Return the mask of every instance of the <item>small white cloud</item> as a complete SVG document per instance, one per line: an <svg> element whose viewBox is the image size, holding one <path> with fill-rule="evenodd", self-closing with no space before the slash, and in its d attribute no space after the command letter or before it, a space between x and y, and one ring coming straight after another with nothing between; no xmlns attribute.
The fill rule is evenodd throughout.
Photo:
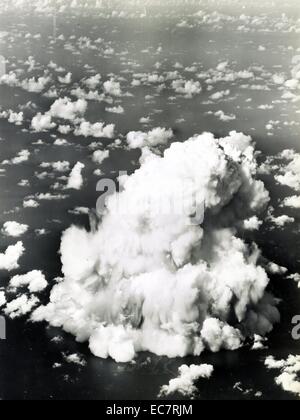
<svg viewBox="0 0 300 420"><path fill-rule="evenodd" d="M104 92L109 95L119 97L123 94L122 93L121 86L119 82L114 81L114 79L109 79L111 80L107 81L103 84Z"/></svg>
<svg viewBox="0 0 300 420"><path fill-rule="evenodd" d="M86 366L87 363L86 362L83 358L83 357L75 353L76 354L66 355L64 353L64 358L67 363L75 364L83 367Z"/></svg>
<svg viewBox="0 0 300 420"><path fill-rule="evenodd" d="M5 292L1 291L0 292L0 308L6 304L6 299Z"/></svg>
<svg viewBox="0 0 300 420"><path fill-rule="evenodd" d="M173 131L170 129L168 130L164 128L157 127L147 133L141 132L129 132L127 135L127 142L130 148L134 149L139 148L156 146L162 144L166 144L173 136Z"/></svg>
<svg viewBox="0 0 300 420"><path fill-rule="evenodd" d="M9 222L5 222L2 229L2 233L7 236L15 237L19 237L25 234L28 230L29 226L25 224L21 224L17 222L13 221L7 221Z"/></svg>
<svg viewBox="0 0 300 420"><path fill-rule="evenodd" d="M33 118L31 124L32 129L37 132L41 132L50 130L56 127L56 125L53 121L52 123L52 119L51 115L44 115L40 113L39 113L34 117Z"/></svg>
<svg viewBox="0 0 300 420"><path fill-rule="evenodd" d="M17 275L15 276L10 280L9 287L16 290L22 287L26 287L28 288L29 292L34 293L40 292L44 290L48 285L48 283L44 275L41 271L34 270L24 275Z"/></svg>
<svg viewBox="0 0 300 420"><path fill-rule="evenodd" d="M201 93L202 89L201 85L199 81L190 80L188 81L180 79L179 79L172 82L172 87L175 91L175 92L183 95L187 98L192 98L192 97Z"/></svg>
<svg viewBox="0 0 300 420"><path fill-rule="evenodd" d="M26 201L26 198L23 202L23 207L26 208L37 208L41 205L38 202L33 199L27 199Z"/></svg>
<svg viewBox="0 0 300 420"><path fill-rule="evenodd" d="M104 151L98 150L93 153L92 160L96 163L100 165L102 164L104 160L108 158L110 154L109 151Z"/></svg>
<svg viewBox="0 0 300 420"><path fill-rule="evenodd" d="M107 138L111 139L114 137L115 125L113 124L105 125L104 123L100 123L90 124L92 123L86 121L82 121L80 125L80 126L75 129L74 134L77 136L91 137L98 138Z"/></svg>
<svg viewBox="0 0 300 420"><path fill-rule="evenodd" d="M80 117L84 115L87 109L87 104L86 100L82 99L78 99L78 100L73 102L67 97L61 98L55 101L52 105L50 109L49 114L53 117L73 121L78 117Z"/></svg>
<svg viewBox="0 0 300 420"><path fill-rule="evenodd" d="M82 175L82 171L85 167L85 165L78 161L72 170L67 183L67 189L71 189L80 190L84 182Z"/></svg>
<svg viewBox="0 0 300 420"><path fill-rule="evenodd" d="M179 369L179 377L174 379L170 380L169 384L162 387L159 396L168 396L177 393L187 397L193 397L197 390L196 384L201 378L208 379L212 376L214 369L212 365L203 364L201 365L190 365L192 366L182 365Z"/></svg>
<svg viewBox="0 0 300 420"><path fill-rule="evenodd" d="M24 253L25 249L22 242L19 242L15 245L9 246L5 252L4 253L0 253L0 269L3 270L11 271L15 269L19 268L19 260Z"/></svg>
<svg viewBox="0 0 300 420"><path fill-rule="evenodd" d="M8 303L4 311L4 313L10 317L12 319L18 318L27 314L31 312L35 306L36 307L39 303L39 299L35 296L31 296L30 298L25 295L23 295Z"/></svg>
<svg viewBox="0 0 300 420"><path fill-rule="evenodd" d="M277 377L275 379L276 384L282 387L283 390L297 395L300 397L300 382L298 376L300 369L300 356L295 356L291 355L285 360L275 360L273 356L269 356L265 361L265 366L269 369L276 369L281 370L281 374Z"/></svg>
<svg viewBox="0 0 300 420"><path fill-rule="evenodd" d="M244 221L244 228L247 230L252 231L259 230L263 223L257 216L256 216L251 217L251 218Z"/></svg>

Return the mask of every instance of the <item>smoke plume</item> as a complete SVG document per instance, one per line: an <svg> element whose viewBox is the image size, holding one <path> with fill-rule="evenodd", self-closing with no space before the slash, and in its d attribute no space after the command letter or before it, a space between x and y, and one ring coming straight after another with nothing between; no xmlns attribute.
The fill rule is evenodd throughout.
<svg viewBox="0 0 300 420"><path fill-rule="evenodd" d="M129 362L142 350L171 357L201 354L206 349L216 352L223 348L235 350L241 346L247 336L264 335L271 331L274 323L279 321L279 313L276 307L276 300L266 291L269 281L266 271L260 264L260 251L255 244L249 245L241 239L244 222L264 211L269 201L269 195L262 182L256 179L258 167L255 157L255 145L251 138L240 133L232 132L227 138L216 139L210 132L194 137L183 143L174 143L160 156L147 150L141 161L141 167L133 175L120 178L122 190L106 200L106 211L98 227L91 232L73 225L63 235L61 245L63 280L52 288L49 305L39 307L32 315L32 321L45 321L70 333L80 342L88 341L92 353L102 358L112 357L118 362ZM205 202L204 221L195 222L195 215Z"/></svg>

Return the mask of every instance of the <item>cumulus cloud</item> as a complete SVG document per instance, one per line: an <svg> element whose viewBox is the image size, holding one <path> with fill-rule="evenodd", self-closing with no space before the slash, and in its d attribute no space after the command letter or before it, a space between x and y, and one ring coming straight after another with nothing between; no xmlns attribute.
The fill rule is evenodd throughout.
<svg viewBox="0 0 300 420"><path fill-rule="evenodd" d="M37 78L26 79L21 82L20 85L23 89L29 92L35 93L39 93L43 91L51 80L51 78L49 77L38 77L40 78L35 79Z"/></svg>
<svg viewBox="0 0 300 420"><path fill-rule="evenodd" d="M73 353L75 354L65 355L64 354L64 358L67 363L76 364L76 365L84 367L87 364L85 360L79 354Z"/></svg>
<svg viewBox="0 0 300 420"><path fill-rule="evenodd" d="M283 215L276 217L275 216L271 214L268 218L269 221L278 227L281 228L285 227L288 224L290 224L295 222L295 219L292 217L285 215Z"/></svg>
<svg viewBox="0 0 300 420"><path fill-rule="evenodd" d="M105 110L108 112L118 114L123 114L125 111L123 107L121 106L117 106L115 107L107 107Z"/></svg>
<svg viewBox="0 0 300 420"><path fill-rule="evenodd" d="M37 115L33 117L31 124L32 129L37 132L41 132L50 130L56 127L56 125L52 120L52 119L51 115L44 115L40 113L37 114Z"/></svg>
<svg viewBox="0 0 300 420"><path fill-rule="evenodd" d="M179 79L172 82L172 87L175 91L175 92L183 95L187 98L191 98L196 95L201 93L202 89L200 82L191 80L187 81L180 79Z"/></svg>
<svg viewBox="0 0 300 420"><path fill-rule="evenodd" d="M173 132L171 129L167 130L168 129L157 127L159 128L155 128L147 133L141 132L129 132L127 135L127 142L130 148L134 149L139 148L156 146L160 144L166 144L173 136Z"/></svg>
<svg viewBox="0 0 300 420"><path fill-rule="evenodd" d="M208 379L212 376L214 369L212 365L203 364L201 365L190 365L192 366L182 365L179 369L179 377L174 379L170 380L169 384L162 387L160 392L160 396L168 396L173 394L178 393L186 397L193 397L197 390L196 384L199 379L203 378Z"/></svg>
<svg viewBox="0 0 300 420"><path fill-rule="evenodd" d="M210 99L215 100L219 100L224 98L225 97L230 95L230 90L226 90L222 91L216 92L210 96Z"/></svg>
<svg viewBox="0 0 300 420"><path fill-rule="evenodd" d="M100 165L102 164L104 160L108 158L110 154L108 150L104 151L98 150L93 153L92 160L96 163Z"/></svg>
<svg viewBox="0 0 300 420"><path fill-rule="evenodd" d="M40 164L40 167L44 169L48 169L50 168L55 171L58 172L62 172L60 173L66 172L70 170L70 163L67 161L58 161L56 162L44 162Z"/></svg>
<svg viewBox="0 0 300 420"><path fill-rule="evenodd" d="M218 117L221 121L226 122L232 121L236 119L236 116L233 114L228 115L223 112L225 111L220 110L213 114L217 117Z"/></svg>
<svg viewBox="0 0 300 420"><path fill-rule="evenodd" d="M71 84L72 82L72 73L70 72L68 73L63 77L58 76L60 77L58 77L58 81L62 84Z"/></svg>
<svg viewBox="0 0 300 420"><path fill-rule="evenodd" d="M0 308L4 306L6 303L6 299L5 292L1 291L0 292Z"/></svg>
<svg viewBox="0 0 300 420"><path fill-rule="evenodd" d="M100 74L95 74L97 75L92 76L84 81L84 83L88 88L92 90L96 89L99 84L100 84L101 78L102 78Z"/></svg>
<svg viewBox="0 0 300 420"><path fill-rule="evenodd" d="M19 268L19 260L24 253L25 249L22 242L19 242L15 245L9 246L4 253L0 253L0 269L2 270L11 271L15 269Z"/></svg>
<svg viewBox="0 0 300 420"><path fill-rule="evenodd" d="M281 374L277 377L275 379L276 384L282 387L283 390L291 393L295 394L300 397L300 382L298 377L300 370L300 356L291 355L285 360L277 360L272 356L266 357L265 364L268 369L272 369L281 370Z"/></svg>
<svg viewBox="0 0 300 420"><path fill-rule="evenodd" d="M35 270L23 275L17 275L13 277L10 281L9 286L12 289L16 290L22 287L27 287L29 291L29 292L34 293L40 292L44 290L48 285L48 283L44 275L41 271Z"/></svg>
<svg viewBox="0 0 300 420"><path fill-rule="evenodd" d="M0 79L0 83L12 87L19 87L31 93L41 93L47 86L50 83L51 79L49 76L42 76L38 78L32 77L34 78L25 79L21 81L18 78L17 74L14 72L10 72L10 73L3 75Z"/></svg>
<svg viewBox="0 0 300 420"><path fill-rule="evenodd" d="M284 199L281 205L283 207L298 208L296 209L300 208L300 196L292 196Z"/></svg>
<svg viewBox="0 0 300 420"><path fill-rule="evenodd" d="M89 232L74 225L64 233L61 245L63 280L53 288L49 304L38 308L32 315L32 321L45 320L75 335L79 341L89 341L91 351L101 358L111 357L120 362L131 361L140 350L170 357L200 355L205 348L215 352L222 348L235 350L241 346L246 336L256 334L263 336L270 331L279 319L276 301L266 290L269 280L267 273L260 264L260 252L255 244L250 247L237 235L236 226L265 209L270 197L262 182L256 179L257 168L255 146L251 138L240 133L232 132L227 138L218 139L207 133L190 139L183 143L175 143L160 156L149 153L138 170L133 175L120 178L121 191L110 196L106 202L106 210L98 227ZM205 205L204 224L197 211L203 208L203 201ZM176 206L185 202L184 211Z"/></svg>
<svg viewBox="0 0 300 420"><path fill-rule="evenodd" d="M25 199L23 202L23 207L26 208L35 208L39 207L39 203L33 199Z"/></svg>
<svg viewBox="0 0 300 420"><path fill-rule="evenodd" d="M259 229L263 223L257 216L254 216L249 219L244 221L244 228L247 230L252 231L259 230Z"/></svg>
<svg viewBox="0 0 300 420"><path fill-rule="evenodd" d="M23 163L29 160L31 154L26 148L18 153L16 157L12 158L11 160L7 160L2 162L3 165L18 165Z"/></svg>
<svg viewBox="0 0 300 420"><path fill-rule="evenodd" d="M38 298L34 296L28 297L25 295L21 295L21 296L7 303L4 313L12 319L18 318L26 315L32 311L39 303L39 299Z"/></svg>
<svg viewBox="0 0 300 420"><path fill-rule="evenodd" d="M113 124L106 125L103 123L96 123L92 124L92 123L86 121L82 121L80 125L80 126L75 129L74 134L77 136L91 137L98 138L107 138L112 139L114 136L115 129L115 125Z"/></svg>
<svg viewBox="0 0 300 420"><path fill-rule="evenodd" d="M15 237L19 237L25 234L28 230L29 226L25 224L21 224L14 221L7 221L9 222L5 222L2 229L2 233L7 236Z"/></svg>
<svg viewBox="0 0 300 420"><path fill-rule="evenodd" d="M82 171L85 167L85 165L80 162L77 162L75 166L73 168L68 179L67 185L66 189L71 189L80 190L83 185L84 180L83 179L82 175Z"/></svg>
<svg viewBox="0 0 300 420"><path fill-rule="evenodd" d="M17 125L17 126L22 125L24 118L24 113L22 112L15 112L11 110L7 110L9 111L4 111L0 112L0 118L2 118L7 119L9 123Z"/></svg>
<svg viewBox="0 0 300 420"><path fill-rule="evenodd" d="M120 83L115 81L114 79L110 79L103 84L104 92L109 95L119 97L122 95L122 92Z"/></svg>
<svg viewBox="0 0 300 420"><path fill-rule="evenodd" d="M53 117L73 121L78 117L82 117L85 113L87 109L87 104L86 100L82 99L78 99L78 100L73 102L69 98L65 97L66 98L61 98L55 101L52 105L50 109L49 114Z"/></svg>
<svg viewBox="0 0 300 420"><path fill-rule="evenodd" d="M284 150L279 157L287 161L288 162L284 167L280 169L282 171L282 175L274 176L278 183L288 186L296 191L300 191L300 155L293 150Z"/></svg>

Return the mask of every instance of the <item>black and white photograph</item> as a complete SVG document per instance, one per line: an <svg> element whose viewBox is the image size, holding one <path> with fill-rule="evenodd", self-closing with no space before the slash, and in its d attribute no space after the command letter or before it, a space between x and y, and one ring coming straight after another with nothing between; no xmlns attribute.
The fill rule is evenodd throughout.
<svg viewBox="0 0 300 420"><path fill-rule="evenodd" d="M196 414L197 402L224 400L300 400L300 4L297 0L0 0L0 401L99 400L105 418L115 416L191 417Z"/></svg>

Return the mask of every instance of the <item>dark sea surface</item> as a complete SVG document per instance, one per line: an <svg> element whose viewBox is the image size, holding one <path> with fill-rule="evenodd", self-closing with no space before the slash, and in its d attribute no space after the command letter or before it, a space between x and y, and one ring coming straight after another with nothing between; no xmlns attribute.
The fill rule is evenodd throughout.
<svg viewBox="0 0 300 420"><path fill-rule="evenodd" d="M43 324L34 325L23 318L16 320L7 320L7 341L0 341L0 399L100 399L152 399L157 397L160 387L176 376L182 363L209 363L214 365L215 373L209 381L199 381L199 399L254 399L257 392L262 392L262 399L295 399L294 395L283 392L273 381L278 371L268 371L264 365L264 358L270 354L277 358L285 358L290 354L300 354L300 343L291 338L291 319L300 312L300 292L296 283L274 275L270 283L270 289L280 300L281 322L270 336L266 350L252 352L250 343L237 352L204 353L200 358L170 359L149 354L140 354L135 363L122 365L110 360L102 360L91 355L86 344L77 344L72 336ZM23 148L33 152L30 161L18 166L6 166L6 175L0 177L0 225L10 219L28 224L31 230L22 238L26 251L20 262L20 270L12 273L0 272L0 287L6 287L12 275L38 269L43 270L49 280L61 275L59 251L61 233L73 223L88 227L87 216L73 216L67 212L77 206L94 207L97 199L96 184L99 178L93 175L94 168L90 159L91 151L86 148L92 140L63 135L72 145L68 147L54 147L52 133L32 133L22 131L36 112L25 111L26 120L23 126L17 127L0 119L0 160L11 159ZM121 19L117 18L105 19L86 13L80 16L64 14L57 17L57 33L67 36L87 36L111 41L117 53L128 50L127 60L135 60L140 64L133 72L152 72L156 61L162 62L162 69L171 71L177 60L187 67L196 62L199 70L214 67L221 61L235 62L241 70L256 64L271 72L275 65L281 65L281 71L289 72L291 59L299 46L299 34L287 33L237 33L229 27L215 32L206 27L194 28L176 28L176 18ZM299 128L282 126L272 137L268 136L265 127L269 120L282 120L282 114L289 115L291 119L299 118L296 105L285 106L279 105L269 111L257 111L257 105L269 103L281 97L277 90L263 91L242 90L237 83L230 86L232 96L236 96L235 100L216 105L203 104L211 93L205 91L192 99L178 98L175 102L169 99L175 92L163 91L150 102L145 102L145 96L154 92L150 87L141 87L134 92L134 97L120 98L126 113L119 115L105 112L105 104L90 101L86 119L92 122L101 120L116 124L120 139L130 131L144 129L139 122L141 117L152 115L151 127L172 127L177 141L182 141L197 133L208 131L223 136L233 129L253 136L263 156L277 153L284 149L293 148L300 153ZM0 31L22 31L42 34L39 40L20 38L14 43L0 43L0 54L8 59L8 71L13 62L20 68L22 62L32 55L45 68L51 59L73 73L73 83L87 76L83 66L87 64L104 76L112 73L126 77L127 64L120 61L120 55L114 55L107 59L88 50L82 50L80 56L65 52L61 40L49 46L49 38L53 30L52 18L42 15L34 16L8 13L0 16ZM86 181L84 189L70 193L66 200L41 202L40 209L22 209L22 201L26 196L48 191L53 179L39 180L34 175L42 161L68 160L74 165L78 160L86 165L84 174ZM295 217L296 222L285 230L273 229L267 225L258 233L248 236L256 241L267 258L288 268L292 273L300 272L300 219L298 210L287 210L286 214ZM0 104L3 109L15 109L29 101L36 103L40 112L46 112L54 100L16 88L0 86ZM120 148L112 151L110 159L105 161L101 168L105 177L116 177L119 171L127 170L131 172L138 167L139 152ZM272 196L272 204L276 206L278 199L292 194L289 189L275 185L273 177L265 176L264 180ZM237 119L226 124L204 113L210 110L217 111L220 107L227 113L236 113ZM78 353L84 356L88 366L83 367L65 363L62 353ZM0 235L0 252L15 243L15 239ZM31 179L31 187L25 188L17 185L21 179ZM36 236L33 230L44 228L50 232L44 236ZM129 78L121 84L124 91L132 91ZM268 48L262 55L257 52L257 45L264 45ZM57 336L64 338L59 344L50 341ZM104 150L111 141L98 141ZM34 140L44 140L44 145L33 145ZM238 381L245 392L233 388ZM152 54L141 54L142 50L149 47ZM157 55L152 52L162 45L162 52ZM42 299L46 304L49 294L48 289ZM251 108L244 101L252 97ZM62 367L54 369L54 363L62 363ZM17 208L21 209L10 214L5 213ZM183 117L185 122L175 122Z"/></svg>

